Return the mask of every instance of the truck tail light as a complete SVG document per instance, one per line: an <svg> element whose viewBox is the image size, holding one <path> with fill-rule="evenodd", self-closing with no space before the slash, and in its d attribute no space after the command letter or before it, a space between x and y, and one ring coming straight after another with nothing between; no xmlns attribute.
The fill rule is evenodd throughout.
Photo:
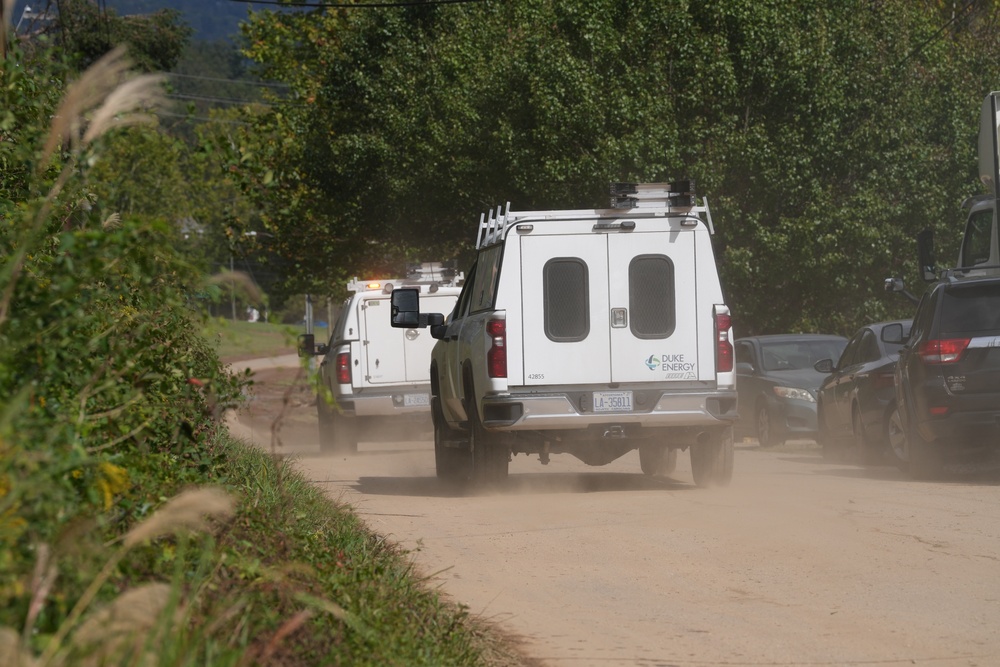
<svg viewBox="0 0 1000 667"><path fill-rule="evenodd" d="M339 384L351 384L351 377L350 356L349 352L337 353L335 366L336 372L336 379Z"/></svg>
<svg viewBox="0 0 1000 667"><path fill-rule="evenodd" d="M970 343L971 339L966 338L964 339L947 339L929 340L919 345L918 353L923 362L929 364L941 364L954 363L960 360L963 353Z"/></svg>
<svg viewBox="0 0 1000 667"><path fill-rule="evenodd" d="M734 352L729 333L731 326L731 318L729 314L716 313L715 319L717 338L717 372L732 372L734 367Z"/></svg>
<svg viewBox="0 0 1000 667"><path fill-rule="evenodd" d="M494 378L507 378L506 333L505 320L489 320L486 325L486 330L491 340L491 346L487 354L487 369L489 377Z"/></svg>

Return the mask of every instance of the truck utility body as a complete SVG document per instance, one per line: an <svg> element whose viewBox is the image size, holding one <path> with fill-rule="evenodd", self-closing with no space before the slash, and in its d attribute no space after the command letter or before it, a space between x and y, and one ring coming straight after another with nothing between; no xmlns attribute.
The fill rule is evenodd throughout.
<svg viewBox="0 0 1000 667"><path fill-rule="evenodd" d="M983 101L978 142L980 180L990 193L970 198L963 203L963 207L969 209L957 266L964 269L974 269L974 275L1000 274L1000 238L998 238L997 199L1000 194L1000 103L1000 92L990 92ZM928 275L932 281L934 276Z"/></svg>
<svg viewBox="0 0 1000 667"><path fill-rule="evenodd" d="M624 208L542 211L495 210L480 219L477 236L477 257L455 309L442 324L430 324L433 336L439 339L432 352L431 380L439 474L492 482L505 475L510 454L538 454L545 463L550 453L571 453L590 465L603 465L638 447L645 472L664 472L679 449L722 451L721 458L695 473L703 483L726 483L732 471L731 426L736 414L730 319L722 294L710 237L711 219L707 205L694 206L693 183L647 184L612 190L616 203ZM403 295L393 297L394 320L405 323ZM421 294L419 310L428 310Z"/></svg>
<svg viewBox="0 0 1000 667"><path fill-rule="evenodd" d="M406 286L419 291L425 302L443 310L451 310L457 299L463 274L441 268L439 264L423 264L405 279L360 281L356 278L346 286L352 294L342 305L328 344L319 350L323 357L319 367L321 394L317 399L321 445L326 449L350 452L356 451L358 436L377 421L416 419L428 419L430 406L429 363L434 340L424 331L414 328L399 330L389 325L390 295L394 286Z"/></svg>

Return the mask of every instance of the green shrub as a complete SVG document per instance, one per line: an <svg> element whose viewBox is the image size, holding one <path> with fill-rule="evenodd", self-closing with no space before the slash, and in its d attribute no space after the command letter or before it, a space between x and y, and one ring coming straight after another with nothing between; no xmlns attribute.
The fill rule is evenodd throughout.
<svg viewBox="0 0 1000 667"><path fill-rule="evenodd" d="M98 219L87 184L87 166L100 159L102 129L129 124L132 105L150 103L156 80L130 79L115 96L105 96L126 79L126 64L117 52L103 60L68 88L57 111L52 109L57 70L35 61L35 78L27 75L24 67L5 67L0 76L8 103L20 101L36 111L21 126L1 125L0 146L13 145L0 156L0 182L17 184L0 193L0 468L0 625L15 627L29 615L32 570L41 549L78 545L82 539L110 539L161 501L160 493L210 477L222 478L224 457L214 437L222 410L238 399L244 379L225 374L215 353L201 335L202 323L189 301L199 277L175 255L172 230L164 223L146 219ZM92 573L83 567L64 573L63 587L39 622L41 634L53 631ZM46 135L36 125L51 116L54 120Z"/></svg>

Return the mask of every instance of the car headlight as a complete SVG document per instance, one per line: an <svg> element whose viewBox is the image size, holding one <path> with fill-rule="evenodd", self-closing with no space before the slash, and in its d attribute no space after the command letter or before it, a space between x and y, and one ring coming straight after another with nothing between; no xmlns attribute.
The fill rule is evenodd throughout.
<svg viewBox="0 0 1000 667"><path fill-rule="evenodd" d="M805 389L792 387L777 386L773 388L774 393L780 398L787 399L799 400L811 403L815 403L815 399L811 392Z"/></svg>

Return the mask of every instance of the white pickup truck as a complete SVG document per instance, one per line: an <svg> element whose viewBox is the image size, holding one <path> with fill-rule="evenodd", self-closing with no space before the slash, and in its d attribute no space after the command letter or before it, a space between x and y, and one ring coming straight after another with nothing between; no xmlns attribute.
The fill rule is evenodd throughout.
<svg viewBox="0 0 1000 667"><path fill-rule="evenodd" d="M721 288L711 241L712 222L707 204L696 205L693 181L665 184L620 184L612 188L613 207L605 209L526 211L498 210L480 218L476 239L477 257L454 310L434 310L414 288L395 289L392 298L392 325L410 330L428 326L437 342L432 352L430 377L438 477L491 484L506 478L512 454L537 454L544 465L551 454L568 453L591 465L604 465L637 448L643 473L672 473L677 451L689 449L695 482L702 486L729 483L733 464L732 423L737 417L731 319Z"/></svg>
<svg viewBox="0 0 1000 667"><path fill-rule="evenodd" d="M431 350L435 340L415 327L401 331L390 326L389 309L390 294L394 286L404 286L419 293L427 307L448 311L452 309L460 291L463 274L434 263L425 263L416 268L404 279L353 280L347 285L351 296L343 303L327 344L303 350L305 354L321 355L317 401L320 446L322 450L340 453L356 453L359 439L376 425L425 421L429 425L430 394L429 375Z"/></svg>

